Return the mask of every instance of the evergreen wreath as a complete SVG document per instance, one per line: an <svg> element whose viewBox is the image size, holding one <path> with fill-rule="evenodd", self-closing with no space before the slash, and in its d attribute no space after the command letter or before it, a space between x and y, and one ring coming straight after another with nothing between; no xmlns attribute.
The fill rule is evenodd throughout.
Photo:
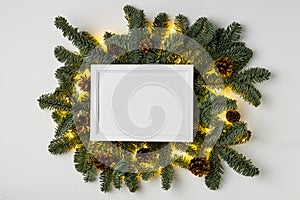
<svg viewBox="0 0 300 200"><path fill-rule="evenodd" d="M254 106L260 105L262 95L253 85L269 79L270 73L266 68L245 68L253 53L240 39L242 28L239 23L234 22L226 28L216 28L206 17L202 17L190 26L187 17L180 15L176 16L174 22L174 32L170 31L172 26L166 13L161 13L156 16L153 23L148 23L143 11L127 5L124 7L125 17L128 21L129 33L122 35L108 32L104 33L104 44L100 43L97 39L87 32L78 30L69 24L65 18L58 16L55 20L55 26L63 32L63 36L67 38L78 48L79 52L72 52L61 46L57 46L54 51L55 57L64 65L56 70L55 75L59 84L53 93L45 94L38 99L41 108L52 110L52 118L57 124L55 135L48 148L51 154L60 154L75 150L74 161L76 170L83 174L83 178L87 182L95 181L100 172L100 189L104 192L110 191L112 185L118 190L125 184L132 193L138 189L140 179L147 181L155 175L161 175L162 189L169 190L175 176L175 167L185 168L198 177L205 176L205 183L209 189L214 190L219 189L223 172L222 159L239 174L252 177L259 174L259 169L243 155L234 150L232 146L245 143L250 139L251 133L245 122L240 121L241 116L237 109L237 100L227 95L227 91L232 91ZM195 117L194 138L193 143L131 142L89 142L90 76L90 64L105 64L109 63L118 64L145 64L149 63L172 64L189 64L190 60L178 54L164 50L163 46L167 44L175 49L185 45L184 40L178 40L178 34L183 34L193 39L206 50L213 60L212 64L203 64L205 59L200 57L201 64L193 63L195 67L200 66L202 75L195 70L194 75L194 92L197 96L198 103L196 105L201 112ZM134 29L140 29L144 31L143 38L135 38ZM129 50L128 43L133 37L136 42L136 50ZM208 145L204 146L203 141L208 139ZM161 48L153 48L154 44L163 47ZM163 31L154 31L158 28Z"/></svg>

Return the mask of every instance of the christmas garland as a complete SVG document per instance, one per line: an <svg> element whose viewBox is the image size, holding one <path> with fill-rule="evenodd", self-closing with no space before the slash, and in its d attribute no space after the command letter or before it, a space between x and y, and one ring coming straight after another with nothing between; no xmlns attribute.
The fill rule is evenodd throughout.
<svg viewBox="0 0 300 200"><path fill-rule="evenodd" d="M57 124L55 135L49 146L50 154L60 154L75 150L74 161L76 170L82 174L86 182L95 181L100 172L100 190L107 193L113 185L118 190L125 184L132 193L138 189L140 179L147 181L155 175L161 175L162 188L166 190L170 188L175 176L175 167L187 169L196 176L205 177L205 183L209 189L215 190L219 188L223 172L222 159L238 173L247 176L254 176L259 174L259 169L249 160L232 148L232 146L245 143L250 139L251 133L245 122L240 121L240 114L237 110L237 101L227 93L233 92L254 106L259 106L262 95L253 85L269 79L271 72L262 68L254 68L244 69L253 54L240 39L242 28L240 24L234 22L226 28L217 28L205 17L200 18L190 26L187 18L182 15L176 15L173 26L165 13L161 13L156 16L153 23L148 23L143 12L128 5L124 7L125 17L128 21L129 33L121 35L108 32L104 34L104 41L100 42L88 32L80 31L69 24L66 19L60 16L55 19L55 26L78 48L79 52L72 52L61 46L56 47L54 51L55 57L64 65L56 70L55 76L60 84L53 93L44 94L38 100L41 109L52 109L52 118ZM194 117L194 139L192 143L143 142L97 142L89 140L90 122L90 68L92 64L146 64L151 63L170 64L194 64L194 92L197 98L194 108L199 110ZM196 58L181 49L192 49L195 43L201 47L200 51L206 51L211 60L202 54L198 54Z"/></svg>

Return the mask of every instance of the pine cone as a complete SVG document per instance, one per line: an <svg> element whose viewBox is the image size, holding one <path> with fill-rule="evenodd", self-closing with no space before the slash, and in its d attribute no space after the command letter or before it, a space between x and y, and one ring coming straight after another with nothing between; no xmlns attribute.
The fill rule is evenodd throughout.
<svg viewBox="0 0 300 200"><path fill-rule="evenodd" d="M85 114L81 112L80 111L75 120L75 126L77 131L81 133L86 133L90 131L90 116L87 114Z"/></svg>
<svg viewBox="0 0 300 200"><path fill-rule="evenodd" d="M126 53L125 49L122 48L117 45L112 43L108 43L107 46L107 52L111 55L118 57Z"/></svg>
<svg viewBox="0 0 300 200"><path fill-rule="evenodd" d="M151 158L150 152L151 152L150 148L141 148L137 151L136 156L136 158L138 162L146 162L152 159Z"/></svg>
<svg viewBox="0 0 300 200"><path fill-rule="evenodd" d="M106 153L102 153L97 155L93 158L93 162L96 168L100 170L103 170L107 168L111 168L110 167L114 162L114 160L112 156L110 155L112 154Z"/></svg>
<svg viewBox="0 0 300 200"><path fill-rule="evenodd" d="M232 122L230 123L238 122L240 120L240 116L241 117L239 112L235 110L229 110L228 112L227 110L226 117L227 121Z"/></svg>
<svg viewBox="0 0 300 200"><path fill-rule="evenodd" d="M217 70L222 77L226 77L231 75L233 72L233 62L230 58L226 57L222 57L218 58L215 62L215 66Z"/></svg>
<svg viewBox="0 0 300 200"><path fill-rule="evenodd" d="M151 50L152 46L152 42L151 39L147 38L145 40L144 38L141 42L140 40L139 49L145 53L147 53Z"/></svg>
<svg viewBox="0 0 300 200"><path fill-rule="evenodd" d="M81 90L89 92L90 91L90 87L91 83L90 76L84 75L83 75L79 77L78 81L78 85Z"/></svg>
<svg viewBox="0 0 300 200"><path fill-rule="evenodd" d="M196 176L202 177L203 175L207 175L209 173L210 169L210 164L206 157L200 158L197 156L198 157L194 157L190 162L189 166L189 170Z"/></svg>

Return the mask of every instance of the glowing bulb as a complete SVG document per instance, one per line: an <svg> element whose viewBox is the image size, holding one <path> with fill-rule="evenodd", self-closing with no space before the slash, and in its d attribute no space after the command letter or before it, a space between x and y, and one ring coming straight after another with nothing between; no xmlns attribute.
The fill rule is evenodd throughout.
<svg viewBox="0 0 300 200"><path fill-rule="evenodd" d="M176 33L176 29L175 31L174 26L171 26L170 32L172 33Z"/></svg>
<svg viewBox="0 0 300 200"><path fill-rule="evenodd" d="M217 115L217 117L223 121L226 121L226 115L227 111L223 111L223 112Z"/></svg>
<svg viewBox="0 0 300 200"><path fill-rule="evenodd" d="M193 157L189 155L185 152L178 150L174 150L172 151L172 155L173 157L180 156L181 156L189 160L193 159L191 158Z"/></svg>
<svg viewBox="0 0 300 200"><path fill-rule="evenodd" d="M209 155L213 149L211 148L205 148L204 153L206 154L204 155Z"/></svg>
<svg viewBox="0 0 300 200"><path fill-rule="evenodd" d="M74 133L70 130L69 129L66 133L66 137L69 139L73 139L75 137Z"/></svg>

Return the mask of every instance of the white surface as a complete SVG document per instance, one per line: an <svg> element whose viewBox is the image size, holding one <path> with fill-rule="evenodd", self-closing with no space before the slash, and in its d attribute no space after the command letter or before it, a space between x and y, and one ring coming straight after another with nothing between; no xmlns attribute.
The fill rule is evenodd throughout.
<svg viewBox="0 0 300 200"><path fill-rule="evenodd" d="M100 141L143 141L166 142L193 142L193 65L176 65L176 67L169 65L148 64L146 65L127 65L91 65L91 110L90 114L91 118L91 140Z"/></svg>
<svg viewBox="0 0 300 200"><path fill-rule="evenodd" d="M207 0L203 1L181 0L158 0L144 1L132 0L128 1L118 0L111 1L89 0L84 1L62 0L43 1L37 0L20 1L16 0L5 1L1 0L0 13L1 28L0 37L1 70L0 87L1 94L0 103L0 195L6 200L70 199L74 200L87 199L91 200L102 199L141 199L145 200L156 199L210 199L222 200L226 199L239 200L267 199L278 200L284 199L293 200L300 199L299 181L300 167L299 155L300 149L299 116L300 106L299 79L300 69L299 65L300 25L299 1L291 0L253 0L249 1L233 0ZM105 195L99 192L99 182L84 184L81 175L74 170L72 153L61 156L51 156L47 151L47 146L52 138L55 126L50 117L50 112L40 110L36 101L41 94L52 91L57 84L53 74L55 69L60 65L53 56L53 48L58 45L72 46L53 25L55 15L65 15L73 25L86 29L95 35L107 31L123 32L127 30L122 7L127 3L143 9L148 17L152 18L159 12L166 11L172 18L179 13L187 15L192 22L201 16L207 16L217 24L224 26L235 20L245 25L243 39L255 53L249 66L262 66L272 70L273 76L271 80L259 86L263 96L262 104L258 109L241 102L239 106L243 118L249 125L254 134L251 142L236 148L254 161L261 170L261 175L254 178L245 178L237 174L226 166L221 189L215 192L207 190L202 179L196 177L184 170L176 170L177 175L172 189L167 192L161 190L159 178L142 183L140 192L131 195L126 188Z"/></svg>

